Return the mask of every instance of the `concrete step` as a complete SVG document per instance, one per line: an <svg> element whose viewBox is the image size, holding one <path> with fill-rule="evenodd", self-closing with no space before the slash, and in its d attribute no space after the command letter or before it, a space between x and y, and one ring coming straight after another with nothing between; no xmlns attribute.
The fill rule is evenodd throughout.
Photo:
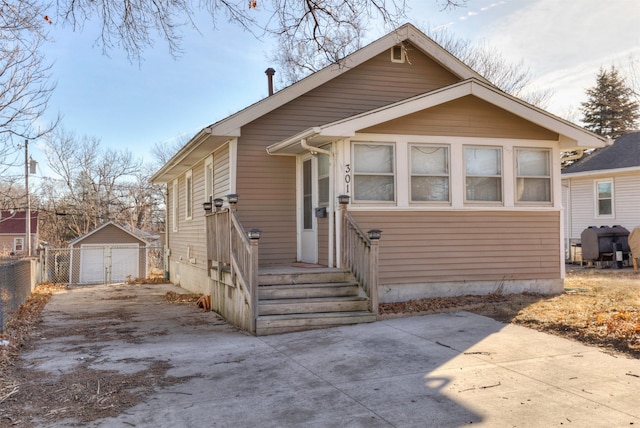
<svg viewBox="0 0 640 428"><path fill-rule="evenodd" d="M368 305L368 297L347 296L344 297L310 298L296 299L287 299L259 300L258 307L258 316L267 315L310 314L312 313L337 312L367 311Z"/></svg>
<svg viewBox="0 0 640 428"><path fill-rule="evenodd" d="M360 311L355 312L335 312L312 314L299 314L281 315L259 316L256 321L256 335L260 336L315 329L335 327L345 325L373 322L376 321L376 314Z"/></svg>
<svg viewBox="0 0 640 428"><path fill-rule="evenodd" d="M332 297L359 296L359 285L355 282L334 282L332 283L305 284L291 285L279 285L259 286L258 295L260 300L281 299L309 298Z"/></svg>

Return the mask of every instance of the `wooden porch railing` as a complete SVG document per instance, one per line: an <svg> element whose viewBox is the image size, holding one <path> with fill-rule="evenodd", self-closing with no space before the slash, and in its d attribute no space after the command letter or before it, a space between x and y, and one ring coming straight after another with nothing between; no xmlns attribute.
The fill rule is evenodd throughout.
<svg viewBox="0 0 640 428"><path fill-rule="evenodd" d="M224 209L207 215L207 253L209 264L209 274L213 284L212 295L212 309L219 313L230 322L247 331L254 333L257 315L258 275L258 239L249 239L241 224L234 209Z"/></svg>
<svg viewBox="0 0 640 428"><path fill-rule="evenodd" d="M346 210L342 210L342 239L341 252L343 260L343 266L350 270L355 276L365 291L369 298L369 309L373 314L378 314L378 278L377 271L378 267L379 251L378 240L369 238L361 229L356 222Z"/></svg>

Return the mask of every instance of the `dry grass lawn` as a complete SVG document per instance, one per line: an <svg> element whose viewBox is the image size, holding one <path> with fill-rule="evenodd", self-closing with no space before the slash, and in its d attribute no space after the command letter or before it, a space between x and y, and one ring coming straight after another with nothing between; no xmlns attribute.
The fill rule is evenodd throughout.
<svg viewBox="0 0 640 428"><path fill-rule="evenodd" d="M620 352L635 358L640 357L640 272L629 269L572 269L568 268L564 294L556 296L547 296L531 294L476 296L419 300L398 304L381 304L380 313L384 316L396 316L409 313L427 313L448 310L466 310L500 320L526 326L538 330L566 337L609 350Z"/></svg>

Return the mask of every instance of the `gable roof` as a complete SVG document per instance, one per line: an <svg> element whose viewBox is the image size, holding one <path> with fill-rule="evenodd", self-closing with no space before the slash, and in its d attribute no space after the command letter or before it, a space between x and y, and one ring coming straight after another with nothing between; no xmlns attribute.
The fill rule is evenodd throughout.
<svg viewBox="0 0 640 428"><path fill-rule="evenodd" d="M571 165L563 169L562 176L581 175L585 175L593 173L601 173L611 171L619 172L623 170L640 170L640 132L633 132L622 135L611 145L598 150L591 154L582 158Z"/></svg>
<svg viewBox="0 0 640 428"><path fill-rule="evenodd" d="M201 130L159 170L151 178L152 182L167 183L179 176L209 154L213 148L223 144L230 139L241 136L241 128L255 119L259 118L310 91L354 68L384 51L405 42L410 43L420 51L433 59L462 80L473 78L490 85L487 80L443 48L411 24L406 24L351 54L338 64L332 64L283 89L264 99ZM207 141L207 145L202 144Z"/></svg>
<svg viewBox="0 0 640 428"><path fill-rule="evenodd" d="M561 150L570 150L581 147L603 147L605 140L599 136L585 130L577 125L559 118L543 110L529 104L500 90L494 86L474 78L469 79L423 94L344 119L309 129L278 143L272 145L267 148L267 152L271 154L290 154L301 153L309 148L304 145L320 146L333 139L353 137L358 130L363 129L419 111L467 96L471 95L497 106L529 121L559 134Z"/></svg>
<svg viewBox="0 0 640 428"><path fill-rule="evenodd" d="M0 213L0 234L5 235L24 235L26 232L26 211L2 210ZM31 220L30 229L32 234L37 233L39 211L31 211L30 216Z"/></svg>
<svg viewBox="0 0 640 428"><path fill-rule="evenodd" d="M115 227L145 244L148 244L147 240L146 240L137 234L132 232L126 228L117 224L112 221L105 223L96 228L89 232L74 239L69 242L69 246L71 247L81 241L93 235L109 226Z"/></svg>

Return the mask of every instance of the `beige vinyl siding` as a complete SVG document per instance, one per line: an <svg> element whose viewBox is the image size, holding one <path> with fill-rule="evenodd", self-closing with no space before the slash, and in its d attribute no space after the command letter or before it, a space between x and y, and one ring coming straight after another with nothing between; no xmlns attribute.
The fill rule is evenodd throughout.
<svg viewBox="0 0 640 428"><path fill-rule="evenodd" d="M621 225L630 231L636 227L640 227L640 177L637 173L630 173L605 175L597 177L590 177L570 178L570 184L571 220L568 233L570 238L579 239L583 230L590 226L606 226ZM613 180L614 200L613 217L595 217L595 181Z"/></svg>
<svg viewBox="0 0 640 428"><path fill-rule="evenodd" d="M214 172L214 186L213 193L215 198L221 198L230 193L230 171L229 146L227 143L225 146L214 153L214 160L213 164Z"/></svg>
<svg viewBox="0 0 640 428"><path fill-rule="evenodd" d="M318 218L318 258L318 262L320 265L327 266L329 265L328 251L329 249L329 217L330 213L328 213L326 218Z"/></svg>
<svg viewBox="0 0 640 428"><path fill-rule="evenodd" d="M260 241L260 264L284 263L296 260L296 162L295 157L268 156L266 147L310 127L330 122L457 82L458 78L408 45L410 63L391 63L389 52L385 51L372 59L243 127L238 142L238 159L237 192L239 196L238 213L245 229L256 227L263 231Z"/></svg>
<svg viewBox="0 0 640 428"><path fill-rule="evenodd" d="M186 199L185 184L185 174L181 175L178 181L179 202L178 232L173 232L172 228L169 229L169 244L172 251L171 256L173 260L180 260L184 263L190 263L202 268L206 268L207 263L206 252L206 238L203 207L202 207L205 197L204 159L192 168L193 204L193 218L187 221L184 216ZM172 195L169 195L168 201L172 201ZM192 249L188 255L188 247ZM195 263L191 263L190 259L195 261Z"/></svg>
<svg viewBox="0 0 640 428"><path fill-rule="evenodd" d="M469 137L508 138L546 140L558 141L558 134L536 125L474 96L468 96L391 121L362 130L363 133L453 136Z"/></svg>
<svg viewBox="0 0 640 428"><path fill-rule="evenodd" d="M351 213L363 230L378 228L383 231L380 247L380 260L379 265L380 285L391 284L432 283L458 281L489 281L539 279L556 279L561 277L560 255L558 251L560 243L559 227L560 215L558 211L525 212L521 211L436 211L369 212L357 211Z"/></svg>

